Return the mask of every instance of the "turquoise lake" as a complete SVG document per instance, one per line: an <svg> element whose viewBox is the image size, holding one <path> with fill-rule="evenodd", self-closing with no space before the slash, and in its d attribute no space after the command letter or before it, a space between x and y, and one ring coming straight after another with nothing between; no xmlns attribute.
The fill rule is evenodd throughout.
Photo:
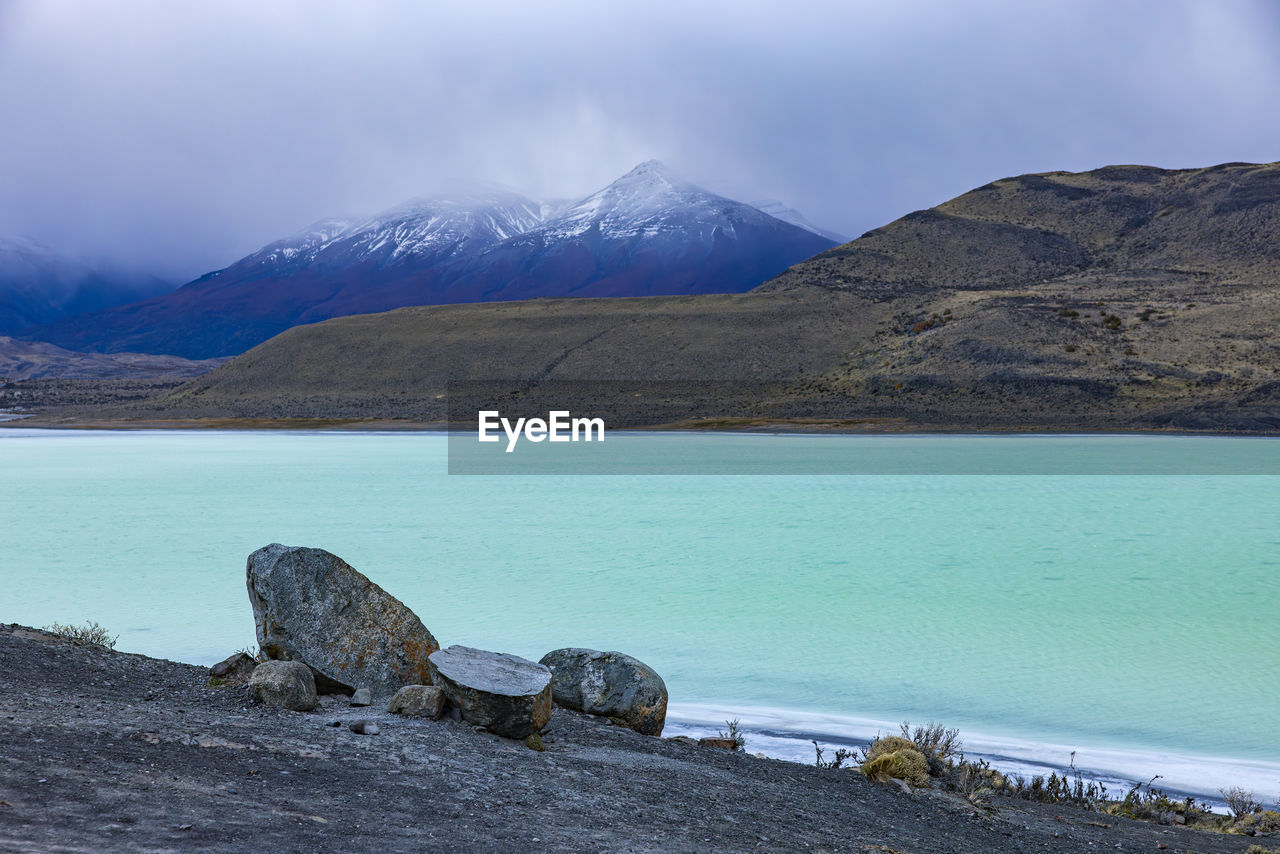
<svg viewBox="0 0 1280 854"><path fill-rule="evenodd" d="M623 650L661 672L672 696L670 733L714 729L732 716L748 725L749 749L811 761L810 737L838 745L890 730L901 720L957 726L971 749L1016 769L1077 765L1117 781L1162 774L1168 787L1204 794L1240 784L1270 802L1280 789L1280 476L1172 475L544 475L484 477L447 474L447 441L442 435L242 432L67 432L0 430L0 620L34 625L94 619L118 633L121 650L207 665L255 641L243 576L246 555L269 542L322 547L339 555L413 608L443 644L463 643L532 657L563 645ZM1055 442L1117 444L1176 461L1204 443L1239 459L1280 449L1268 440L1161 437L918 437L898 438L918 445L1055 454ZM702 436L665 437L664 441L722 443L743 453L804 452L806 436ZM853 448L874 438L822 437Z"/></svg>

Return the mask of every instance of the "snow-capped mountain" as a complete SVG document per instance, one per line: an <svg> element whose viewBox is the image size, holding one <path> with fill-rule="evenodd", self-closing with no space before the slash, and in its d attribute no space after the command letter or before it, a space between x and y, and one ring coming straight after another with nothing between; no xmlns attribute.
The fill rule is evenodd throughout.
<svg viewBox="0 0 1280 854"><path fill-rule="evenodd" d="M680 178L657 160L641 164L601 190L567 207L538 227L493 246L461 263L444 293L447 302L526 299L533 297L588 297L639 296L746 291L790 266L832 246L834 242L772 217L755 208L709 192Z"/></svg>
<svg viewBox="0 0 1280 854"><path fill-rule="evenodd" d="M593 230L610 239L652 238L675 233L692 240L706 240L718 229L732 229L735 221L745 216L760 224L767 219L751 215L752 208L711 193L685 181L659 161L651 160L639 165L603 189L562 210L554 220L539 229L547 239L566 239L580 237Z"/></svg>
<svg viewBox="0 0 1280 854"><path fill-rule="evenodd" d="M797 262L833 246L832 240L686 182L655 160L642 164L598 192L571 203L541 203L506 190L488 189L447 197L419 198L367 219L326 219L162 297L32 330L30 336L78 350L163 353L198 358L237 354L295 325L351 314L385 311L402 306L566 296L625 296L746 291Z"/></svg>
<svg viewBox="0 0 1280 854"><path fill-rule="evenodd" d="M812 232L833 241L837 244L849 242L850 238L833 231L819 227L811 222L800 212L775 199L766 199L749 203L754 207L775 218Z"/></svg>
<svg viewBox="0 0 1280 854"><path fill-rule="evenodd" d="M419 197L377 215L359 220L325 219L292 236L269 245L226 268L203 278L207 280L243 277L258 269L277 275L292 270L326 268L331 270L372 263L380 267L433 263L476 251L539 226L543 220L545 206L516 193L495 189L454 197Z"/></svg>
<svg viewBox="0 0 1280 854"><path fill-rule="evenodd" d="M167 284L148 276L131 277L97 271L38 242L23 237L0 237L0 335L11 334L35 325L48 323L85 312L123 304L154 295L170 288Z"/></svg>

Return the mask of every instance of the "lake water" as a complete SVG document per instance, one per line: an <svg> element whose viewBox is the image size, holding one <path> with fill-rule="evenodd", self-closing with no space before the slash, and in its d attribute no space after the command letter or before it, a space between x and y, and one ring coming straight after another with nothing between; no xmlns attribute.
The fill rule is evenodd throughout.
<svg viewBox="0 0 1280 854"><path fill-rule="evenodd" d="M672 699L668 733L707 731L737 717L748 727L748 749L811 761L810 737L835 746L931 719L959 728L969 748L1013 769L1063 768L1071 761L1110 780L1162 777L1168 788L1212 795L1222 786L1241 785L1270 802L1280 788L1280 476L1049 475L470 476L448 475L443 435L241 432L61 432L0 430L0 620L36 625L94 619L120 634L118 649L206 665L255 640L244 584L245 556L268 542L323 547L341 556L414 609L443 644L460 643L536 657L561 645L623 650L662 673ZM1266 440L1162 437L923 437L898 437L924 451L949 441L948 455L1005 448L1052 457L1062 442L1112 444L1175 461L1204 444L1245 459L1280 447ZM667 442L743 443L744 453L797 452L810 437L664 437ZM824 437L823 441L874 449L874 437Z"/></svg>

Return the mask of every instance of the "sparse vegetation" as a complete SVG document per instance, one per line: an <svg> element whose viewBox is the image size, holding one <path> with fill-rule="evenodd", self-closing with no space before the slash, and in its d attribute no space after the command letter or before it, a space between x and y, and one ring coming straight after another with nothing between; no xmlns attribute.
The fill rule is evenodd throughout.
<svg viewBox="0 0 1280 854"><path fill-rule="evenodd" d="M962 745L957 729L944 727L931 721L927 726L911 729L909 722L905 722L900 725L901 738L910 740L929 762L930 773L936 776L941 775L952 764L953 758L961 757Z"/></svg>
<svg viewBox="0 0 1280 854"><path fill-rule="evenodd" d="M250 644L237 650L236 652L244 654L254 659L255 662L262 663L269 659L257 644Z"/></svg>
<svg viewBox="0 0 1280 854"><path fill-rule="evenodd" d="M94 621L88 621L82 625L76 625L53 623L45 627L45 630L65 638L75 643L99 646L109 649L114 649L118 636L112 636L106 628Z"/></svg>
<svg viewBox="0 0 1280 854"><path fill-rule="evenodd" d="M1261 810L1261 805L1252 794L1239 787L1232 787L1220 790L1224 801L1234 817L1239 819Z"/></svg>
<svg viewBox="0 0 1280 854"><path fill-rule="evenodd" d="M825 752L816 740L811 740L816 752L815 765L819 768L828 768L837 769L841 767L845 762L855 758L856 752L845 748L838 748L834 753L833 758L829 760L825 759Z"/></svg>
<svg viewBox="0 0 1280 854"><path fill-rule="evenodd" d="M744 749L746 742L745 735L741 732L739 719L734 719L726 722L727 731L720 731L718 734L720 738L732 739L735 745L735 749L740 750Z"/></svg>
<svg viewBox="0 0 1280 854"><path fill-rule="evenodd" d="M1259 810L1250 814L1235 819L1227 829L1231 833L1236 833L1244 835L1263 835L1280 834L1280 812L1273 810Z"/></svg>
<svg viewBox="0 0 1280 854"><path fill-rule="evenodd" d="M876 737L857 758L857 767L867 778L880 783L894 781L920 787L932 784L960 794L976 806L988 807L991 796L998 795L1043 803L1078 807L1107 815L1218 832L1249 835L1280 834L1280 811L1264 810L1254 795L1238 788L1222 789L1222 795L1232 813L1230 817L1212 812L1208 806L1190 797L1175 800L1154 785L1159 776L1133 786L1120 798L1111 796L1105 784L1087 780L1074 764L1074 751L1067 770L1026 778L1020 775L1006 775L992 768L985 760L966 760L958 731L932 722L926 726L913 728L904 722L900 729L901 735ZM815 740L817 767L839 768L848 757L847 751L838 751L834 759L827 759Z"/></svg>

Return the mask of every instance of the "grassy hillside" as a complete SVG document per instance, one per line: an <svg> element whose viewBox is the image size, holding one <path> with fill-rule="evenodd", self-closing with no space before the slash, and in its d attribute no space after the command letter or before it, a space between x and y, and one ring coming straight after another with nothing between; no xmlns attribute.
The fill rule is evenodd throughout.
<svg viewBox="0 0 1280 854"><path fill-rule="evenodd" d="M418 308L347 318L290 330L154 403L151 412L184 417L307 417L443 419L450 381L460 413L490 398L561 406L609 416L615 424L654 424L691 419L818 419L883 427L1280 430L1280 165L1232 165L1173 171L1134 166L1023 176L994 182L927 211L914 213L800 264L750 294L618 300L560 300Z"/></svg>

